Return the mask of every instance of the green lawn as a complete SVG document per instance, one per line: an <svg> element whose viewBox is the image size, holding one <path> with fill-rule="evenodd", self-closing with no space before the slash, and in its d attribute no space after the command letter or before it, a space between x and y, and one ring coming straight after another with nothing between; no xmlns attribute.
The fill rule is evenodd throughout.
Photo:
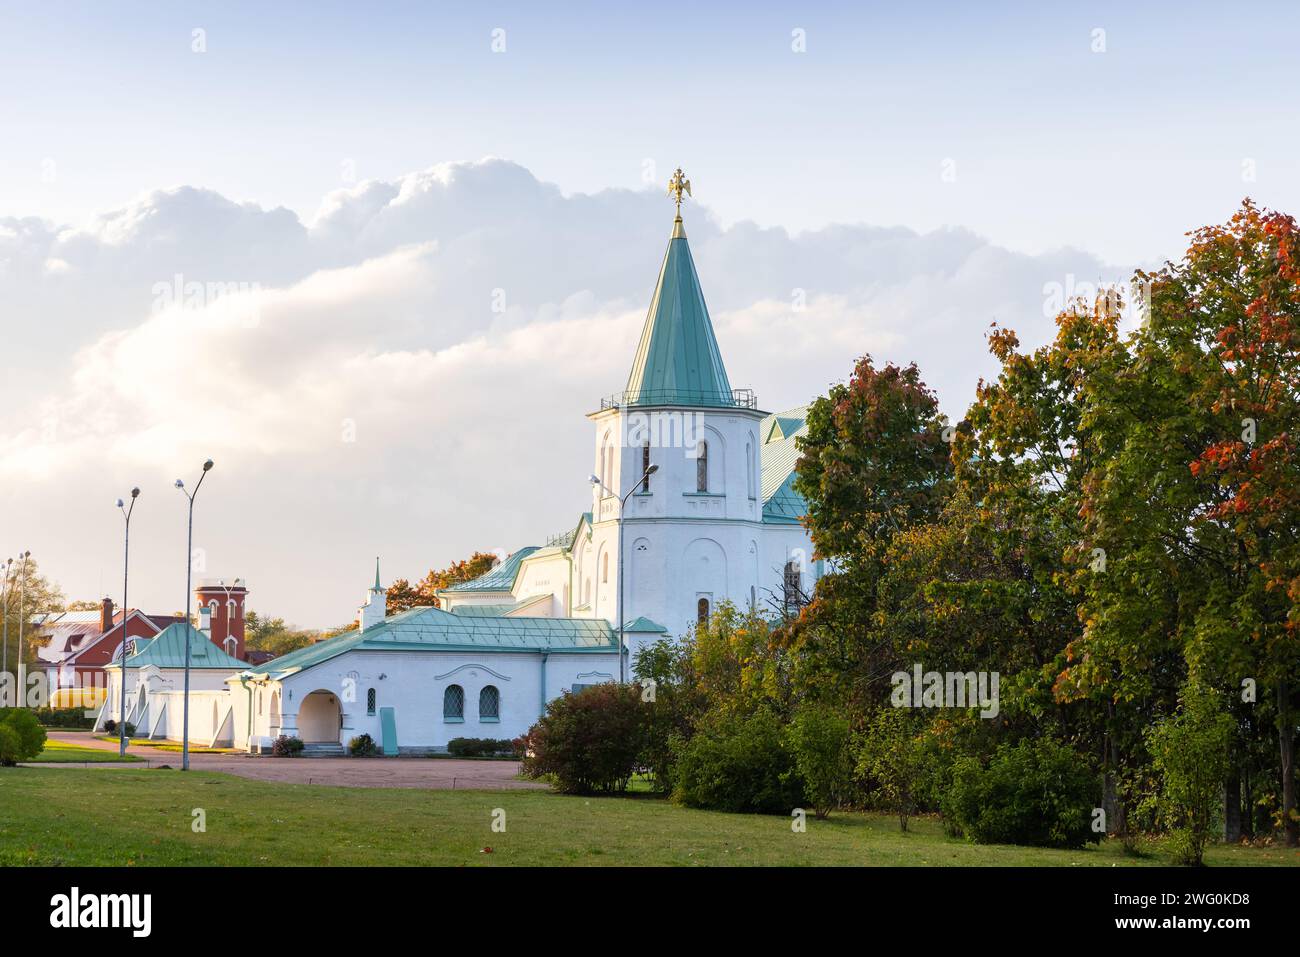
<svg viewBox="0 0 1300 957"><path fill-rule="evenodd" d="M807 833L793 833L788 819L688 810L653 797L579 798L529 790L488 792L342 788L262 783L213 772L21 768L0 770L0 865L597 865L628 864L661 865L750 864L779 865L1029 865L1096 866L1161 864L1163 857L1129 858L1114 843L1075 852L1000 846L977 846L946 838L936 820L917 820L912 833L902 835L892 817L840 813L824 823L809 819ZM1213 848L1208 862L1218 865L1300 864L1296 850ZM205 810L207 832L195 833L190 826L197 808ZM505 810L506 833L492 832L493 810Z"/></svg>
<svg viewBox="0 0 1300 957"><path fill-rule="evenodd" d="M173 741L133 738L128 740L128 745L134 747L148 747L163 751L179 753L183 750L182 745ZM191 744L189 750L190 754L216 754L239 753L233 748L209 748ZM96 739L107 742L116 743L121 739L113 735L96 735Z"/></svg>
<svg viewBox="0 0 1300 957"><path fill-rule="evenodd" d="M38 763L77 763L82 762L105 763L139 763L140 758L130 755L123 756L114 751L85 747L53 740L47 740L43 752L33 760Z"/></svg>

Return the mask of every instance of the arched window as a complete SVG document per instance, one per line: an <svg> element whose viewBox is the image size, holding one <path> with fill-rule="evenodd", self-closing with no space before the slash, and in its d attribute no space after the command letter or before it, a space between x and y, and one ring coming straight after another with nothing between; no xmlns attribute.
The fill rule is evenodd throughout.
<svg viewBox="0 0 1300 957"><path fill-rule="evenodd" d="M746 448L746 461L747 493L749 498L755 498L755 485L754 487L755 474L753 450L752 444L747 441Z"/></svg>
<svg viewBox="0 0 1300 957"><path fill-rule="evenodd" d="M602 578L601 576L602 583L608 583L609 579L609 556L607 552L602 558Z"/></svg>
<svg viewBox="0 0 1300 957"><path fill-rule="evenodd" d="M698 600L697 607L697 621L698 625L703 626L707 624L710 611L709 600L703 597Z"/></svg>
<svg viewBox="0 0 1300 957"><path fill-rule="evenodd" d="M697 446L697 492L703 493L708 492L708 447L707 442L700 441Z"/></svg>
<svg viewBox="0 0 1300 957"><path fill-rule="evenodd" d="M650 446L648 441L642 445L642 468L643 478L641 491L648 494L650 490L650 476L647 474L650 467Z"/></svg>
<svg viewBox="0 0 1300 957"><path fill-rule="evenodd" d="M453 684L446 688L444 694L444 719L463 720L464 714L464 692L461 686Z"/></svg>
<svg viewBox="0 0 1300 957"><path fill-rule="evenodd" d="M232 636L225 640L225 651L233 657L236 653L238 645L237 639Z"/></svg>
<svg viewBox="0 0 1300 957"><path fill-rule="evenodd" d="M375 687L367 690L367 714L372 715L376 714L377 694Z"/></svg>
<svg viewBox="0 0 1300 957"><path fill-rule="evenodd" d="M499 720L499 691L495 686L487 685L480 691L479 700L479 720Z"/></svg>

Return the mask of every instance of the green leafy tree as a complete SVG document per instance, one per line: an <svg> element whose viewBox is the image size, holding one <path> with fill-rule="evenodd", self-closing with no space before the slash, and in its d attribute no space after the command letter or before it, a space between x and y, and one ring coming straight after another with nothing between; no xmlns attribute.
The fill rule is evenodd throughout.
<svg viewBox="0 0 1300 957"><path fill-rule="evenodd" d="M48 642L48 636L31 623L39 616L64 610L66 601L59 586L40 573L37 559L27 558L24 575L22 561L16 559L10 570L8 587L5 591L8 606L0 610L7 620L10 645L7 658L12 672L20 660L30 668L38 662L37 651ZM22 624L23 638L21 648L18 641L20 619ZM0 575L5 567L0 564Z"/></svg>
<svg viewBox="0 0 1300 957"><path fill-rule="evenodd" d="M933 392L925 386L915 365L876 367L868 355L859 360L848 382L835 385L808 408L806 435L797 441L801 452L794 486L809 504L805 520L818 559L829 560L829 570L819 581L811 602L789 630L799 665L799 684L807 692L828 701L842 701L858 712L870 712L885 696L884 679L892 668L891 647L880 627L878 590L890 542L907 528L933 519L940 511L952 485L948 443L944 440L946 425Z"/></svg>
<svg viewBox="0 0 1300 957"><path fill-rule="evenodd" d="M260 615L251 609L245 616L245 647L252 650L268 651L281 656L309 645L321 639L320 632L313 630L299 630L287 626L283 618L273 618Z"/></svg>
<svg viewBox="0 0 1300 957"><path fill-rule="evenodd" d="M1160 781L1160 791L1157 805L1160 819L1174 830L1173 844L1175 860L1179 863L1200 866L1203 862L1204 848L1213 835L1215 822L1221 801L1221 787L1229 766L1229 753L1234 731L1234 721L1225 709L1220 694L1196 683L1189 683L1179 712L1149 730L1149 746Z"/></svg>
<svg viewBox="0 0 1300 957"><path fill-rule="evenodd" d="M885 807L897 814L901 831L907 832L910 817L916 813L920 795L926 786L926 780L931 768L921 722L909 709L886 707L877 711L858 743L856 771L859 776L867 780Z"/></svg>

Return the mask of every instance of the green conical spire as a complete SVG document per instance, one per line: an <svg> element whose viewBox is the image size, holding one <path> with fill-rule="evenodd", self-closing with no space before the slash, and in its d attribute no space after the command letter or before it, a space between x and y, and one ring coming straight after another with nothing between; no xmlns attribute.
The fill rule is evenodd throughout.
<svg viewBox="0 0 1300 957"><path fill-rule="evenodd" d="M379 558L377 555L376 560L376 570L373 591L382 591L383 589L380 581Z"/></svg>
<svg viewBox="0 0 1300 957"><path fill-rule="evenodd" d="M681 220L678 214L647 316L626 388L624 403L630 405L731 406L733 395L701 289Z"/></svg>

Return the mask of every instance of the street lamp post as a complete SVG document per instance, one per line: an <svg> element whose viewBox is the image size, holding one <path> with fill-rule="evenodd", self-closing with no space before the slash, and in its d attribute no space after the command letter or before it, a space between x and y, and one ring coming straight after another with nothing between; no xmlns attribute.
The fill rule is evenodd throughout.
<svg viewBox="0 0 1300 957"><path fill-rule="evenodd" d="M21 678L25 613L24 606L25 592L26 569L31 550L25 550L20 556L22 560L20 578L19 627L16 672L19 677L18 685L21 689L23 682Z"/></svg>
<svg viewBox="0 0 1300 957"><path fill-rule="evenodd" d="M12 591L11 578L12 558L7 558L4 565L4 579L0 586L0 609L0 615L3 619L3 650L0 654L0 674L7 673L8 618L8 604Z"/></svg>
<svg viewBox="0 0 1300 957"><path fill-rule="evenodd" d="M624 495L620 497L606 486L595 474L589 476L589 483L602 489L611 496L619 499L619 506L617 518L617 547L618 553L617 574L618 580L617 599L619 678L620 685L625 683L624 618L624 607L623 514L626 501L647 478L658 470L658 466L652 463L633 484Z"/></svg>
<svg viewBox="0 0 1300 957"><path fill-rule="evenodd" d="M137 486L131 489L129 508L120 497L115 504L123 513L125 520L124 549L124 575L122 612L123 616L123 627L121 659L120 664L121 680L119 716L119 753L124 757L126 753L128 738L126 730L127 660L128 616L129 527L131 515L140 490Z"/></svg>
<svg viewBox="0 0 1300 957"><path fill-rule="evenodd" d="M209 459L203 464L202 473L192 492L188 491L181 479L175 479L175 485L188 499L187 569L187 576L184 624L184 638L185 646L184 665L182 770L190 770L188 729L189 709L190 669L191 664L190 641L191 624L190 619L191 595L193 510L194 500L208 471L213 467L213 461Z"/></svg>

